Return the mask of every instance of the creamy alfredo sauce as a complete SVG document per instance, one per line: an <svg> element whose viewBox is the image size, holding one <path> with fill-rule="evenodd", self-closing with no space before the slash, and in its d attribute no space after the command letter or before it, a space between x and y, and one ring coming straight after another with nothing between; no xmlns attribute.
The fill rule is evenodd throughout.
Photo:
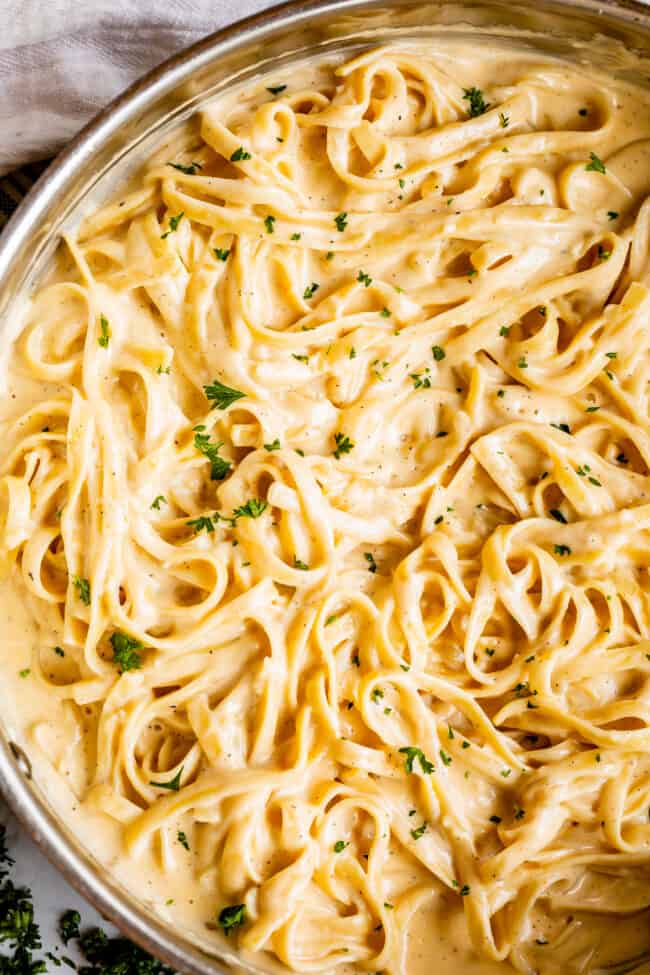
<svg viewBox="0 0 650 975"><path fill-rule="evenodd" d="M219 102L160 149L133 190L86 220L65 243L50 281L35 295L3 367L0 551L5 572L0 613L4 711L32 760L37 778L81 838L130 890L201 942L236 948L261 968L280 963L298 972L475 973L593 973L643 955L649 944L650 871L649 344L650 115L647 94L525 53L450 43L373 50L344 65L311 65Z"/></svg>

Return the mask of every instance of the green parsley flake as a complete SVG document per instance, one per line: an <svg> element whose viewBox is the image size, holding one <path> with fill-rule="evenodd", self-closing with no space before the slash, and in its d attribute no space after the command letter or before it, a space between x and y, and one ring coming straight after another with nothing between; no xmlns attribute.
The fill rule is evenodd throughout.
<svg viewBox="0 0 650 975"><path fill-rule="evenodd" d="M215 248L214 253L217 259L223 262L226 262L231 253L231 249L225 249Z"/></svg>
<svg viewBox="0 0 650 975"><path fill-rule="evenodd" d="M246 504L237 508L233 512L233 518L248 517L254 519L258 519L268 506L268 501L252 498L247 501Z"/></svg>
<svg viewBox="0 0 650 975"><path fill-rule="evenodd" d="M194 443L195 448L209 460L211 467L211 480L219 481L224 479L229 472L232 466L230 462L219 456L219 450L223 445L223 441L211 442L208 434L202 432L195 432ZM199 431L199 427L194 430ZM205 428L201 427L201 431Z"/></svg>
<svg viewBox="0 0 650 975"><path fill-rule="evenodd" d="M267 86L267 91L272 94L276 95L286 90L287 86L286 84L283 84L275 86Z"/></svg>
<svg viewBox="0 0 650 975"><path fill-rule="evenodd" d="M78 597L83 604L87 606L90 605L91 599L91 588L88 580L77 576L73 576L72 581L74 586L77 590Z"/></svg>
<svg viewBox="0 0 650 975"><path fill-rule="evenodd" d="M570 555L572 551L570 547L566 545L562 544L554 544L554 553L560 556L566 556Z"/></svg>
<svg viewBox="0 0 650 975"><path fill-rule="evenodd" d="M100 317L100 327L101 333L98 339L98 343L100 347L107 348L109 345L111 334L109 323L107 318L102 314Z"/></svg>
<svg viewBox="0 0 650 975"><path fill-rule="evenodd" d="M190 849L188 840L185 832L179 830L177 833L177 840L189 853Z"/></svg>
<svg viewBox="0 0 650 975"><path fill-rule="evenodd" d="M307 300L311 299L320 286L319 283L313 282L312 281L311 285L307 286L303 293L303 299Z"/></svg>
<svg viewBox="0 0 650 975"><path fill-rule="evenodd" d="M161 235L161 239L166 239L172 232L176 232L181 221L184 216L184 211L177 215L170 217L169 224L169 228L166 232Z"/></svg>
<svg viewBox="0 0 650 975"><path fill-rule="evenodd" d="M426 774L430 774L435 771L435 766L427 759L424 753L419 747L407 746L399 749L400 753L405 755L405 768L408 773L413 773L415 759L419 762L422 772Z"/></svg>
<svg viewBox="0 0 650 975"><path fill-rule="evenodd" d="M273 442L263 445L265 450L269 452L275 451L281 449L281 444L279 439L275 438Z"/></svg>
<svg viewBox="0 0 650 975"><path fill-rule="evenodd" d="M337 840L333 847L334 852L338 854L342 852L350 844L342 840Z"/></svg>
<svg viewBox="0 0 650 975"><path fill-rule="evenodd" d="M181 767L173 778L167 782L158 782L150 781L148 785L167 790L177 792L180 790L181 778L184 768L182 765Z"/></svg>
<svg viewBox="0 0 650 975"><path fill-rule="evenodd" d="M435 361L438 362L442 361L446 356L444 349L438 345L434 345L432 348L432 354Z"/></svg>
<svg viewBox="0 0 650 975"><path fill-rule="evenodd" d="M213 518L209 516L201 516L195 519L189 520L186 523L187 526L193 528L195 535L205 530L209 534L215 532Z"/></svg>
<svg viewBox="0 0 650 975"><path fill-rule="evenodd" d="M373 554L370 552L363 552L365 560L369 563L368 567L368 571L374 574L377 572L377 565L374 558Z"/></svg>
<svg viewBox="0 0 650 975"><path fill-rule="evenodd" d="M246 904L237 904L231 906L225 907L221 910L218 916L218 923L227 937L231 932L244 924L246 920Z"/></svg>
<svg viewBox="0 0 650 975"><path fill-rule="evenodd" d="M501 128L506 128L509 124L509 117L503 113L499 113L499 122Z"/></svg>
<svg viewBox="0 0 650 975"><path fill-rule="evenodd" d="M338 231L340 232L344 232L347 226L348 216L347 212L343 211L334 218L334 222Z"/></svg>
<svg viewBox="0 0 650 975"><path fill-rule="evenodd" d="M469 105L469 118L477 117L485 113L490 108L489 104L485 102L483 94L481 90L475 87L464 89L463 99L467 101Z"/></svg>
<svg viewBox="0 0 650 975"><path fill-rule="evenodd" d="M144 646L141 642L120 631L116 631L111 635L110 640L113 651L113 662L118 666L120 674L132 670L142 669L142 659L138 651L143 650Z"/></svg>
<svg viewBox="0 0 650 975"><path fill-rule="evenodd" d="M336 446L333 455L336 459L340 459L341 455L349 453L355 445L350 439L349 437L341 432L334 433L334 439Z"/></svg>
<svg viewBox="0 0 650 975"><path fill-rule="evenodd" d="M597 172L602 174L606 174L606 167L600 158L592 151L590 154L590 161L585 166L585 171L590 171Z"/></svg>
<svg viewBox="0 0 650 975"><path fill-rule="evenodd" d="M412 373L408 375L412 380L414 385L414 389L427 388L431 388L431 379L425 374ZM429 371L430 370L425 370L425 373Z"/></svg>
<svg viewBox="0 0 650 975"><path fill-rule="evenodd" d="M411 837L415 841L419 840L424 834L427 828L428 824L425 820L418 828L410 830Z"/></svg>
<svg viewBox="0 0 650 975"><path fill-rule="evenodd" d="M163 495L158 495L151 504L149 508L156 510L160 510L161 503L167 504L168 503L166 499Z"/></svg>
<svg viewBox="0 0 650 975"><path fill-rule="evenodd" d="M230 161L233 162L246 161L252 158L251 154L246 150L245 150L243 146L239 146L230 156Z"/></svg>
<svg viewBox="0 0 650 975"><path fill-rule="evenodd" d="M361 269L358 273L356 280L364 285L366 288L369 287L372 282L372 278L368 274Z"/></svg>
<svg viewBox="0 0 650 975"><path fill-rule="evenodd" d="M194 161L188 165L170 162L166 164L171 167L187 175L197 175L198 170L202 169L202 164L198 162Z"/></svg>
<svg viewBox="0 0 650 975"><path fill-rule="evenodd" d="M276 217L271 215L267 215L264 220L264 223L267 233L271 234L274 233L275 227Z"/></svg>

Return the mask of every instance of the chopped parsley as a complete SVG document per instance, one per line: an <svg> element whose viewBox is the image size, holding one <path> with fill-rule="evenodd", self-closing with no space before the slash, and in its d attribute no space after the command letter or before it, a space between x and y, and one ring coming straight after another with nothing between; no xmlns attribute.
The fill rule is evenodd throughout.
<svg viewBox="0 0 650 975"><path fill-rule="evenodd" d="M554 554L561 556L566 556L570 555L572 551L570 547L566 545L562 544L554 544Z"/></svg>
<svg viewBox="0 0 650 975"><path fill-rule="evenodd" d="M407 746L399 749L400 753L405 755L405 768L408 773L413 773L415 759L419 762L422 772L426 774L430 774L435 770L435 766L427 759L424 753L419 747Z"/></svg>
<svg viewBox="0 0 650 975"><path fill-rule="evenodd" d="M559 522L563 524L567 524L567 520L563 514L559 509L550 509L549 513L552 518Z"/></svg>
<svg viewBox="0 0 650 975"><path fill-rule="evenodd" d="M380 700L384 698L384 691L379 688L374 688L371 694L371 698L374 703L378 704Z"/></svg>
<svg viewBox="0 0 650 975"><path fill-rule="evenodd" d="M166 239L172 232L176 232L181 221L184 216L184 211L174 216L170 217L169 224L169 228L166 232L161 235L161 239Z"/></svg>
<svg viewBox="0 0 650 975"><path fill-rule="evenodd" d="M100 327L101 333L98 339L98 343L102 348L107 348L109 345L111 334L109 323L106 317L102 314L100 317Z"/></svg>
<svg viewBox="0 0 650 975"><path fill-rule="evenodd" d="M235 930L246 922L246 908L245 904L237 904L222 908L218 916L218 924L223 930L225 935L228 936L232 930Z"/></svg>
<svg viewBox="0 0 650 975"><path fill-rule="evenodd" d="M194 529L194 533L197 534L205 530L208 534L214 532L214 522L212 517L208 516L200 516L195 519L187 520L186 525Z"/></svg>
<svg viewBox="0 0 650 975"><path fill-rule="evenodd" d="M188 851L190 851L189 843L185 832L179 830L177 833L177 841Z"/></svg>
<svg viewBox="0 0 650 975"><path fill-rule="evenodd" d="M54 646L54 651L57 656L61 657L65 657L65 652L62 647L58 646Z"/></svg>
<svg viewBox="0 0 650 975"><path fill-rule="evenodd" d="M318 282L312 282L311 285L307 286L303 293L303 299L306 300L311 299L320 286Z"/></svg>
<svg viewBox="0 0 650 975"><path fill-rule="evenodd" d="M425 820L418 828L416 828L411 830L410 833L413 840L416 841L420 839L424 834L427 828L428 824Z"/></svg>
<svg viewBox="0 0 650 975"><path fill-rule="evenodd" d="M412 380L414 385L414 389L427 388L431 388L431 379L425 374L430 370L426 369L424 374L413 373L408 375Z"/></svg>
<svg viewBox="0 0 650 975"><path fill-rule="evenodd" d="M521 369L526 369L528 368L528 364L526 359L523 355L517 363L518 368Z"/></svg>
<svg viewBox="0 0 650 975"><path fill-rule="evenodd" d="M334 218L334 222L338 231L342 232L346 229L347 225L348 217L348 212L343 211Z"/></svg>
<svg viewBox="0 0 650 975"><path fill-rule="evenodd" d="M80 934L80 929L81 917L78 911L74 910L66 910L59 920L58 929L63 944L67 946L70 940L79 938Z"/></svg>
<svg viewBox="0 0 650 975"><path fill-rule="evenodd" d="M357 277L357 281L363 284L366 288L369 287L372 282L372 278L368 274L362 270L359 270Z"/></svg>
<svg viewBox="0 0 650 975"><path fill-rule="evenodd" d="M223 441L211 442L209 435L203 432L203 427L196 427L195 431L194 444L195 448L209 460L211 467L211 480L223 480L230 470L232 465L230 462L219 456L219 450L223 445Z"/></svg>
<svg viewBox="0 0 650 975"><path fill-rule="evenodd" d="M252 158L251 154L246 150L245 150L243 146L239 146L230 156L230 161L233 162L246 161Z"/></svg>
<svg viewBox="0 0 650 975"><path fill-rule="evenodd" d="M337 840L333 847L335 853L341 853L349 844L342 840Z"/></svg>
<svg viewBox="0 0 650 975"><path fill-rule="evenodd" d="M495 814L491 816L490 817L490 822L494 823L495 824L499 824L502 822L502 818Z"/></svg>
<svg viewBox="0 0 650 975"><path fill-rule="evenodd" d="M452 764L452 757L446 753L443 749L440 749L439 753L442 761L445 766L448 767Z"/></svg>
<svg viewBox="0 0 650 975"><path fill-rule="evenodd" d="M91 599L91 587L88 579L78 577L73 575L72 580L73 584L77 591L78 596L81 602L86 606L90 605Z"/></svg>
<svg viewBox="0 0 650 975"><path fill-rule="evenodd" d="M501 326L499 333L500 337L508 337L510 330L510 326Z"/></svg>
<svg viewBox="0 0 650 975"><path fill-rule="evenodd" d="M437 344L432 347L432 354L435 361L438 362L442 361L445 358L446 354L443 348Z"/></svg>
<svg viewBox="0 0 650 975"><path fill-rule="evenodd" d="M385 318L387 318L391 316L391 311L386 307L385 307L380 311L380 315Z"/></svg>
<svg viewBox="0 0 650 975"><path fill-rule="evenodd" d="M248 517L254 519L258 519L268 506L268 501L252 498L247 501L245 505L240 506L233 511L233 518Z"/></svg>
<svg viewBox="0 0 650 975"><path fill-rule="evenodd" d="M226 249L214 248L214 253L217 259L223 262L226 262L231 253L231 249Z"/></svg>
<svg viewBox="0 0 650 975"><path fill-rule="evenodd" d="M212 383L203 387L206 397L211 403L212 408L217 408L222 410L226 409L238 400L245 397L245 393L233 388L227 386L214 379Z"/></svg>
<svg viewBox="0 0 650 975"><path fill-rule="evenodd" d="M136 670L142 668L142 659L138 651L145 649L141 642L120 631L116 631L111 635L110 640L113 651L113 662L118 666L120 674L132 670Z"/></svg>
<svg viewBox="0 0 650 975"><path fill-rule="evenodd" d="M566 423L557 423L551 422L550 425L555 428L565 433L571 434L570 426Z"/></svg>
<svg viewBox="0 0 650 975"><path fill-rule="evenodd" d="M275 438L271 443L265 444L263 445L265 450L269 452L275 451L281 449L281 444L279 439Z"/></svg>
<svg viewBox="0 0 650 975"><path fill-rule="evenodd" d="M459 893L461 897L465 897L469 895L471 891L471 889L469 885L465 884L466 885L461 886L459 890Z"/></svg>
<svg viewBox="0 0 650 975"><path fill-rule="evenodd" d="M501 128L506 128L509 123L509 117L503 113L499 113L499 122Z"/></svg>
<svg viewBox="0 0 650 975"><path fill-rule="evenodd" d="M590 171L597 172L602 174L606 174L606 167L600 158L592 151L590 154L590 160L585 166L585 171Z"/></svg>
<svg viewBox="0 0 650 975"><path fill-rule="evenodd" d="M371 552L364 552L364 557L368 563L368 571L374 574L377 572L377 565L373 555Z"/></svg>
<svg viewBox="0 0 650 975"><path fill-rule="evenodd" d="M274 233L275 227L276 217L271 215L267 215L264 220L264 223L267 233L271 234Z"/></svg>
<svg viewBox="0 0 650 975"><path fill-rule="evenodd" d="M272 94L276 95L286 90L287 86L286 84L283 84L275 86L267 86L267 91Z"/></svg>
<svg viewBox="0 0 650 975"><path fill-rule="evenodd" d="M301 233L297 232L293 232L295 233L292 233L290 239L293 241L299 241L301 238Z"/></svg>
<svg viewBox="0 0 650 975"><path fill-rule="evenodd" d="M198 170L202 169L202 164L198 162L194 161L188 165L170 162L166 164L171 167L187 175L197 175Z"/></svg>
<svg viewBox="0 0 650 975"><path fill-rule="evenodd" d="M25 668L21 670L20 669L19 674L20 678L24 679L28 677L31 673L31 669L29 668Z"/></svg>
<svg viewBox="0 0 650 975"><path fill-rule="evenodd" d="M612 221L618 218L619 214L618 212L614 211L608 211L607 214L609 220Z"/></svg>
<svg viewBox="0 0 650 975"><path fill-rule="evenodd" d="M149 784L155 787L171 791L177 792L180 790L181 778L183 772L184 766L181 767L173 778L167 782L158 782L150 781Z"/></svg>
<svg viewBox="0 0 650 975"><path fill-rule="evenodd" d="M600 408L600 406L591 406L587 408L585 412L590 413L597 412Z"/></svg>
<svg viewBox="0 0 650 975"><path fill-rule="evenodd" d="M309 570L309 565L299 559L294 555L294 568L304 571Z"/></svg>
<svg viewBox="0 0 650 975"><path fill-rule="evenodd" d="M479 89L475 87L465 88L462 98L468 102L468 112L470 118L477 117L485 113L490 106L484 99L483 92Z"/></svg>
<svg viewBox="0 0 650 975"><path fill-rule="evenodd" d="M161 503L167 504L168 503L166 499L163 495L158 495L151 504L149 508L156 510L160 510Z"/></svg>
<svg viewBox="0 0 650 975"><path fill-rule="evenodd" d="M333 454L336 459L340 459L341 455L349 453L355 445L350 439L349 437L341 432L336 432L334 435L334 439L336 446Z"/></svg>

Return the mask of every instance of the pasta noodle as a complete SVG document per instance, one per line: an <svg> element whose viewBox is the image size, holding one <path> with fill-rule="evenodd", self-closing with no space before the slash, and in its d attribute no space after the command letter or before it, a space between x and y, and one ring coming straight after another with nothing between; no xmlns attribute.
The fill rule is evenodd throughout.
<svg viewBox="0 0 650 975"><path fill-rule="evenodd" d="M645 90L521 50L430 42L367 50L347 62L316 62L219 99L161 146L129 191L89 217L67 238L50 277L30 299L24 326L7 355L0 475L0 544L7 608L24 604L39 626L27 668L14 652L1 665L30 735L28 749L68 783L79 819L90 816L117 837L112 862L154 863L163 881L150 896L161 913L175 917L169 891L210 935L262 966L275 960L295 972L459 972L587 973L628 971L649 953L650 815L650 398L650 102Z"/></svg>

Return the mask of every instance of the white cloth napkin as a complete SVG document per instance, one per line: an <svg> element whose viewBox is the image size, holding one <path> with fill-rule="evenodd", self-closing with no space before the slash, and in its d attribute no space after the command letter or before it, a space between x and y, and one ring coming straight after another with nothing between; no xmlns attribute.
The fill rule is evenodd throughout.
<svg viewBox="0 0 650 975"><path fill-rule="evenodd" d="M81 0L0 0L0 175L28 162L54 155L103 106L145 72L175 52L227 24L272 5L273 0Z"/></svg>

